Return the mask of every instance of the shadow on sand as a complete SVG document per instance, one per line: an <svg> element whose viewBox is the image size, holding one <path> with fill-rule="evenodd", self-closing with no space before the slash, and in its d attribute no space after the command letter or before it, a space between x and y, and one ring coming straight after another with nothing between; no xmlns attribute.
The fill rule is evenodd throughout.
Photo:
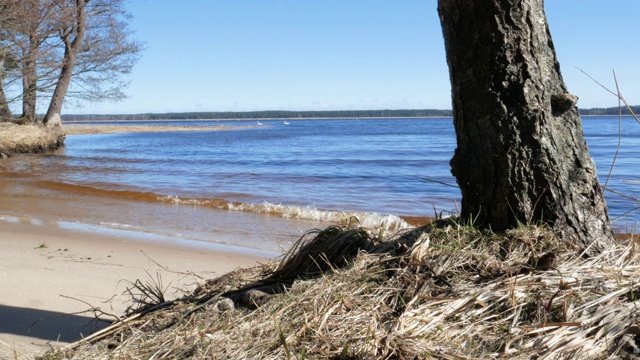
<svg viewBox="0 0 640 360"><path fill-rule="evenodd" d="M37 338L49 341L66 342L73 342L81 339L92 333L109 325L109 323L104 321L99 321L90 315L70 315L63 313L36 309L15 307L3 305L0 305L0 333Z"/></svg>

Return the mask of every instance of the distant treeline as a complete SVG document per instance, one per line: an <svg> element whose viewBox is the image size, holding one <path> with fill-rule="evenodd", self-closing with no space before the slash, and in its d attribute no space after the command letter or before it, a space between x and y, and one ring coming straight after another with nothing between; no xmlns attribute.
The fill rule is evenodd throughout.
<svg viewBox="0 0 640 360"><path fill-rule="evenodd" d="M306 118L379 118L402 117L448 117L453 115L451 110L424 109L422 110L355 110L333 111L279 111L227 112L200 112L166 113L130 114L116 115L99 115L95 114L85 115L64 114L64 121L92 120L90 121L109 120L162 120L166 119L185 120L214 119L212 120L225 119L283 119Z"/></svg>
<svg viewBox="0 0 640 360"><path fill-rule="evenodd" d="M352 110L330 111L283 111L279 110L269 111L229 112L196 112L129 114L112 115L100 114L89 114L85 115L65 114L63 117L65 121L89 121L112 120L199 120L248 119L292 119L299 118L303 119L314 118L400 118L423 117L452 117L452 110L428 109L412 110ZM602 108L580 109L580 115L618 115L618 107L610 108ZM635 114L640 113L640 106L630 106ZM629 111L623 107L622 115L629 115Z"/></svg>
<svg viewBox="0 0 640 360"><path fill-rule="evenodd" d="M619 107L611 107L609 108L598 108L584 109L580 109L580 115L619 115ZM640 114L640 104L635 106L630 106L631 110L636 114ZM622 107L622 115L630 115L629 111L626 107Z"/></svg>

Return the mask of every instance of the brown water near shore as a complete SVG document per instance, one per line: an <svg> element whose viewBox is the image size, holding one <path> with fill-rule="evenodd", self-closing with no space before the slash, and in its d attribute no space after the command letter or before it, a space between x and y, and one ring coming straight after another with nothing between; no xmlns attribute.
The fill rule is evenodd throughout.
<svg viewBox="0 0 640 360"><path fill-rule="evenodd" d="M126 231L152 241L166 241L194 247L207 247L214 249L223 246L254 252L261 252L270 257L278 256L308 230L329 226L328 222L281 217L277 210L260 212L237 210L232 210L234 204L222 199L206 199L166 197L160 194L122 190L111 190L93 187L41 180L38 171L39 158L46 155L18 155L0 162L0 216L11 216L57 222L65 226L92 232L111 233L119 231ZM406 223L413 226L420 226L431 222L433 218L401 216ZM616 229L617 237L622 240L630 237L626 233L634 231Z"/></svg>
<svg viewBox="0 0 640 360"><path fill-rule="evenodd" d="M167 241L195 247L205 247L227 246L254 252L261 252L271 257L281 254L307 230L328 225L316 221L291 219L256 213L233 211L204 206L177 205L170 202L158 202L153 194L142 195L135 193L118 192L115 196L107 196L89 186L85 189L67 189L65 185L43 182L37 177L37 168L30 172L21 171L37 163L36 157L42 155L20 155L4 161L5 169L0 171L0 215L41 219L96 232L128 231L137 233L141 237L154 241Z"/></svg>

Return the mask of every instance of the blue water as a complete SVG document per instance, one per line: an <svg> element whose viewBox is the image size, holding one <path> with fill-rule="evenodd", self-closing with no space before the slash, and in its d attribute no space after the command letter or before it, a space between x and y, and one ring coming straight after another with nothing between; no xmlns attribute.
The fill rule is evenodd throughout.
<svg viewBox="0 0 640 360"><path fill-rule="evenodd" d="M309 207L324 210L372 212L409 216L434 216L434 206L441 210L455 209L454 199L460 196L457 188L444 186L428 181L423 178L455 184L447 165L456 144L450 119L413 120L289 120L290 125L284 125L282 121L262 121L263 125L244 130L140 133L68 136L64 153L52 161L59 170L56 181L109 188L113 190L133 190L189 198L212 198L251 204L264 203ZM252 125L256 122L233 122L232 125ZM207 123L190 123L195 126Z"/></svg>
<svg viewBox="0 0 640 360"><path fill-rule="evenodd" d="M157 228L174 221L173 228L184 226L181 233L197 227L202 234L216 232L215 228L198 228L211 217L208 211L252 213L273 217L334 221L341 217L356 215L361 219L370 218L372 223L402 221L395 217L414 218L432 217L437 212L455 212L461 196L450 173L449 162L456 145L451 118L434 119L316 120L288 120L288 126L281 120L263 120L260 127L255 121L135 122L150 125L221 125L242 126L241 130L131 133L96 135L72 135L67 138L65 149L37 160L38 178L53 184L64 184L66 190L85 190L108 199L114 195L141 202L154 198L190 212L163 214L157 211L152 216L165 219L147 226ZM640 185L637 171L640 167L640 125L630 117L623 120L622 146L608 188L632 198L640 198ZM611 117L588 117L583 120L586 138L603 185L614 156L618 140L618 119ZM629 230L640 218L637 200L606 192L611 217L618 229ZM117 222L142 222L133 212ZM187 217L195 219L186 229ZM241 225L245 220L233 220Z"/></svg>
<svg viewBox="0 0 640 360"><path fill-rule="evenodd" d="M583 119L583 127L591 155L595 162L601 183L612 191L605 191L605 196L609 209L609 215L619 229L633 230L640 219L640 165L640 124L631 117L624 117L621 122L615 117L588 117ZM620 141L620 146L615 164L613 164L618 145ZM615 166L611 172L612 164Z"/></svg>
<svg viewBox="0 0 640 360"><path fill-rule="evenodd" d="M262 121L263 126L234 131L161 132L71 136L67 139L65 152L55 164L64 168L59 181L118 189L129 189L190 198L213 198L244 203L269 203L290 206L309 206L325 210L373 212L406 216L433 216L435 208L440 211L454 210L460 194L457 188L443 185L438 182L455 185L455 179L450 175L449 162L455 148L455 136L451 118L435 119L323 120L288 121L291 125L284 125L283 121ZM636 198L640 197L640 185L623 181L640 179L636 171L640 164L640 125L631 118L624 118L622 145L613 174L608 184L611 189ZM618 138L618 119L611 117L589 117L584 119L584 132L603 184L614 156ZM612 217L617 217L635 208L635 202L609 192L607 197ZM232 125L253 125L255 122L226 122ZM221 122L192 122L191 125L221 124Z"/></svg>

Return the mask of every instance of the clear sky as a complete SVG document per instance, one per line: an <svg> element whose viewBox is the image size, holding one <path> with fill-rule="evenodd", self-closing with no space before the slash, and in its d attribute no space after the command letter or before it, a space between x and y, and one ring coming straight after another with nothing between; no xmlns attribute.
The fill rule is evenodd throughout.
<svg viewBox="0 0 640 360"><path fill-rule="evenodd" d="M450 87L436 0L129 0L125 6L133 16L131 26L137 39L147 43L142 57L128 78L132 82L126 92L130 97L122 102L85 104L81 107L65 105L64 113L105 113L109 114L161 112L287 110L400 109L451 108ZM546 12L565 80L570 91L580 97L579 107L617 107L616 98L607 93L578 70L576 65L614 90L612 72L615 68L624 97L632 104L640 104L640 47L637 43L640 33L637 18L640 14L640 0L546 0Z"/></svg>

